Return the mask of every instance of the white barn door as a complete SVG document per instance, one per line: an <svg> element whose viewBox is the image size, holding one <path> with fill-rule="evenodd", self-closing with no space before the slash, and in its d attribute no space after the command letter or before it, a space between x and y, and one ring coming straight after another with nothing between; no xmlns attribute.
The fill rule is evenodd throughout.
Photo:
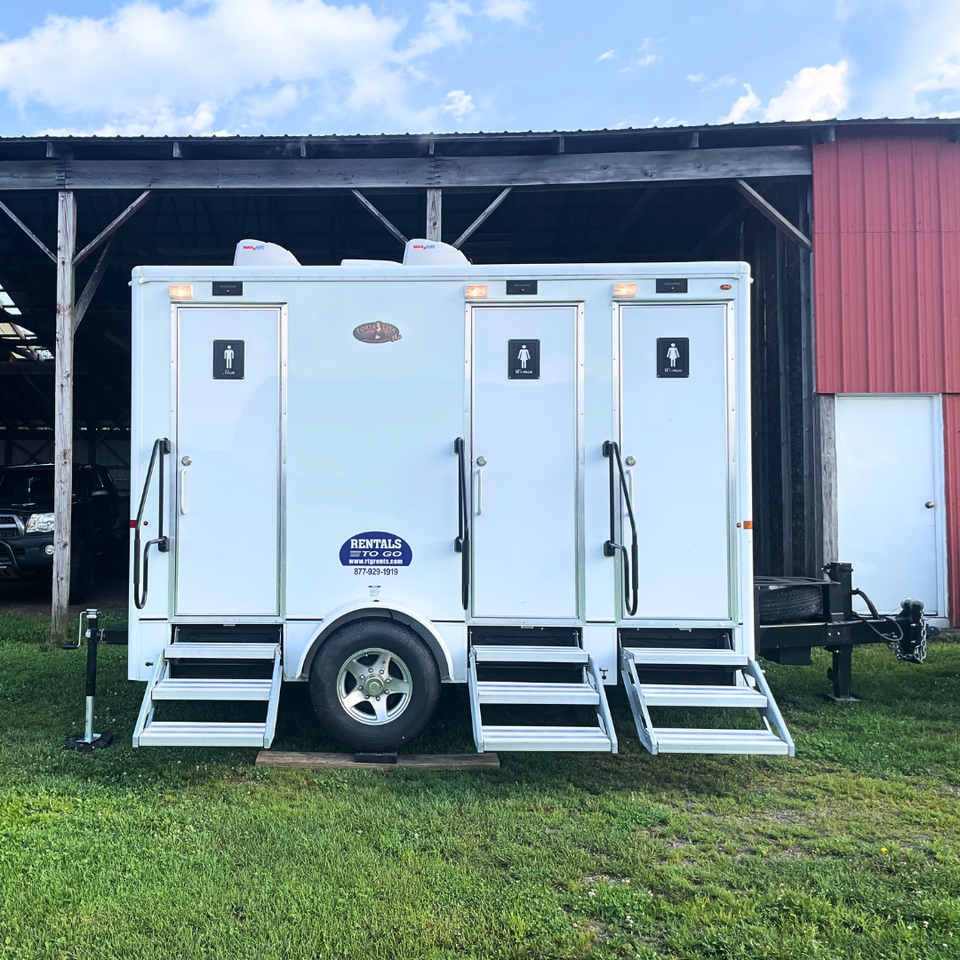
<svg viewBox="0 0 960 960"><path fill-rule="evenodd" d="M947 616L943 432L940 396L894 395L864 396L836 396L836 427L838 559L853 564L854 584L865 591L883 614L898 612L902 598L922 599L928 616Z"/></svg>

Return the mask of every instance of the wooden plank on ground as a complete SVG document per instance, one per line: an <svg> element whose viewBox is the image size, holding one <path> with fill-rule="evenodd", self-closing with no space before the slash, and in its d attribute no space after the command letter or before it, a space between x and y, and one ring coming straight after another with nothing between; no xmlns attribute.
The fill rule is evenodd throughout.
<svg viewBox="0 0 960 960"><path fill-rule="evenodd" d="M467 769L499 769L500 763L497 753L471 754L457 754L399 755L396 764L386 763L357 763L354 754L335 753L286 752L280 751L264 750L259 753L256 761L256 765L283 768L315 769L394 769L398 767L423 770Z"/></svg>

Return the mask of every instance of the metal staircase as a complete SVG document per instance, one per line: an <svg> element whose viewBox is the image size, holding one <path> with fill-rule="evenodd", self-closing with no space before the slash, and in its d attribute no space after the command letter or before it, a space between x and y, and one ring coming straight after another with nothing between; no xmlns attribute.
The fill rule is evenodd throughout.
<svg viewBox="0 0 960 960"><path fill-rule="evenodd" d="M133 746L232 746L269 748L274 737L282 675L280 643L201 643L175 642L164 649L147 688L133 735ZM156 704L165 701L260 701L267 704L265 721L255 723L223 722L155 721L154 714ZM260 662L272 663L272 676L268 679L240 679L226 675L221 677L171 677L171 666L182 661L204 661L208 665L222 665L221 673L228 674L236 663L253 664Z"/></svg>
<svg viewBox="0 0 960 960"><path fill-rule="evenodd" d="M478 752L493 751L588 751L617 752L617 740L604 691L595 663L582 648L566 646L531 646L473 645L470 650L468 665L468 681L475 742ZM481 710L484 704L585 706L594 707L596 714L596 724L592 726L529 725L506 726L484 723ZM547 673L565 667L580 671L580 682L552 682L540 679L526 681L478 680L478 666L516 667L535 674L538 667Z"/></svg>
<svg viewBox="0 0 960 960"><path fill-rule="evenodd" d="M623 647L620 654L621 672L641 742L651 754L676 753L775 755L794 756L794 743L758 664L746 655L727 649ZM658 707L729 708L755 708L763 722L763 728L745 729L658 727L652 722L649 709ZM640 682L638 667L641 671L666 667L674 668L681 677L683 668L727 668L735 674L736 685L717 685Z"/></svg>

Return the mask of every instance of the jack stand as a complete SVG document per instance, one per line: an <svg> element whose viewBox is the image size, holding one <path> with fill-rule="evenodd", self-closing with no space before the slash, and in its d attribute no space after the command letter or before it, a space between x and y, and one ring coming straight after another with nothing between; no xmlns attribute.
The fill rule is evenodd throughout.
<svg viewBox="0 0 960 960"><path fill-rule="evenodd" d="M84 635L87 640L86 689L85 724L84 733L71 735L64 744L64 749L88 753L110 746L114 740L112 734L101 734L93 732L97 663L97 648L103 632L98 625L100 611L96 609L89 609L81 613L80 624L80 634L76 645L64 645L65 649L78 649ZM83 633L83 617L87 618L87 631Z"/></svg>
<svg viewBox="0 0 960 960"><path fill-rule="evenodd" d="M825 695L826 699L836 702L862 702L861 698L854 696L851 691L852 681L852 645L847 644L843 646L831 649L833 664L827 672L828 679L832 680L834 687L833 695Z"/></svg>

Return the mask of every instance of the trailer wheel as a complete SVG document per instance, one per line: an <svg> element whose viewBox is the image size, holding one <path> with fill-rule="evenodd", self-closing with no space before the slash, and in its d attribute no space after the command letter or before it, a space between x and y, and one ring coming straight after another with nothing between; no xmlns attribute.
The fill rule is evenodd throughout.
<svg viewBox="0 0 960 960"><path fill-rule="evenodd" d="M312 703L321 723L336 737L357 750L370 751L393 751L420 733L434 712L440 691L440 676L435 660L423 641L409 628L389 620L378 618L351 622L339 629L322 645L311 666L309 685Z"/></svg>
<svg viewBox="0 0 960 960"><path fill-rule="evenodd" d="M787 584L775 589L762 589L759 595L759 619L761 624L772 624L811 619L822 616L823 606L822 587L808 583ZM761 578L757 578L758 584Z"/></svg>

